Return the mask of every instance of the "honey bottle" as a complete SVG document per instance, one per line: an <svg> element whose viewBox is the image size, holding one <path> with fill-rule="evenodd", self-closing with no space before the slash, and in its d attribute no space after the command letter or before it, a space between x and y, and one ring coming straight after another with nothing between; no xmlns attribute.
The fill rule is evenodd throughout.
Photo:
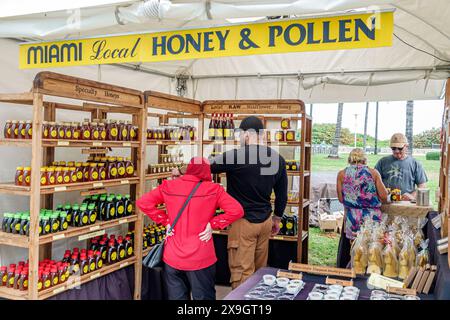
<svg viewBox="0 0 450 320"><path fill-rule="evenodd" d="M40 185L43 186L48 185L47 174L47 167L41 167L40 170L41 175L40 178Z"/></svg>
<svg viewBox="0 0 450 320"><path fill-rule="evenodd" d="M13 220L11 224L11 229L13 234L18 234L20 233L21 219L21 214L19 213L15 213L14 216Z"/></svg>
<svg viewBox="0 0 450 320"><path fill-rule="evenodd" d="M127 157L125 162L126 172L126 177L133 177L134 173L134 166L131 160L131 157Z"/></svg>
<svg viewBox="0 0 450 320"><path fill-rule="evenodd" d="M91 129L89 125L89 122L83 122L81 128L81 136L82 140L91 140Z"/></svg>
<svg viewBox="0 0 450 320"><path fill-rule="evenodd" d="M50 216L51 233L55 233L59 231L60 227L60 223L57 210L56 212L52 213L51 218Z"/></svg>
<svg viewBox="0 0 450 320"><path fill-rule="evenodd" d="M12 128L12 120L7 120L4 127L4 138L7 139L11 139L12 133L11 126Z"/></svg>
<svg viewBox="0 0 450 320"><path fill-rule="evenodd" d="M52 287L53 286L55 286L59 284L59 280L58 271L56 266L52 266L50 271L50 275L49 275Z"/></svg>
<svg viewBox="0 0 450 320"><path fill-rule="evenodd" d="M127 256L127 257L131 257L133 254L133 244L130 236L126 236L125 239L125 249Z"/></svg>
<svg viewBox="0 0 450 320"><path fill-rule="evenodd" d="M66 214L66 219L68 226L72 224L72 217L73 215L72 216L73 211L72 213L72 208L70 204L66 204L64 207L64 211Z"/></svg>
<svg viewBox="0 0 450 320"><path fill-rule="evenodd" d="M106 180L106 171L105 164L103 163L99 163L97 164L98 168L99 176L99 180Z"/></svg>
<svg viewBox="0 0 450 320"><path fill-rule="evenodd" d="M84 163L82 164L82 168L83 180L81 181L85 182L89 181L89 179L90 163Z"/></svg>
<svg viewBox="0 0 450 320"><path fill-rule="evenodd" d="M51 231L50 218L47 216L43 216L41 220L42 234L43 235L49 234Z"/></svg>
<svg viewBox="0 0 450 320"><path fill-rule="evenodd" d="M11 138L14 139L18 139L19 137L19 122L17 120L13 120L11 123Z"/></svg>
<svg viewBox="0 0 450 320"><path fill-rule="evenodd" d="M80 263L78 258L78 254L77 253L73 253L71 259L70 266L69 271L70 269L70 274L75 275L73 274L78 274L78 273L80 270Z"/></svg>
<svg viewBox="0 0 450 320"><path fill-rule="evenodd" d="M118 171L115 157L110 157L108 161L107 178L107 180L116 179L118 178Z"/></svg>
<svg viewBox="0 0 450 320"><path fill-rule="evenodd" d="M105 124L103 123L99 123L98 126L99 136L99 140L106 140L106 131Z"/></svg>
<svg viewBox="0 0 450 320"><path fill-rule="evenodd" d="M42 273L42 277L43 289L47 289L51 287L52 283L50 275L50 271L45 271Z"/></svg>
<svg viewBox="0 0 450 320"><path fill-rule="evenodd" d="M118 139L118 129L117 124L115 121L111 120L109 124L109 130L107 130L107 136L109 141L117 141Z"/></svg>
<svg viewBox="0 0 450 320"><path fill-rule="evenodd" d="M78 226L79 227L85 226L89 224L89 216L87 210L87 206L83 205L82 205L80 209L79 217L79 221Z"/></svg>
<svg viewBox="0 0 450 320"><path fill-rule="evenodd" d="M24 168L22 167L17 167L16 170L15 181L15 185L22 185L23 183L23 174Z"/></svg>
<svg viewBox="0 0 450 320"><path fill-rule="evenodd" d="M63 173L63 168L61 167L56 167L55 170L55 174L56 184L63 184L64 180Z"/></svg>
<svg viewBox="0 0 450 320"><path fill-rule="evenodd" d="M96 268L97 270L102 268L103 266L103 260L101 254L101 252L97 250L95 253L94 257L95 257Z"/></svg>
<svg viewBox="0 0 450 320"><path fill-rule="evenodd" d="M66 167L62 168L63 172L62 171L63 179L63 184L66 184L71 183L71 175L69 171L70 171L70 168L69 167Z"/></svg>
<svg viewBox="0 0 450 320"><path fill-rule="evenodd" d="M115 204L113 200L113 196L108 196L107 200L107 204L105 210L107 211L106 218L108 220L115 219L116 217L116 211Z"/></svg>
<svg viewBox="0 0 450 320"><path fill-rule="evenodd" d="M88 260L86 256L86 253L81 253L80 258L80 265L81 275L83 275L89 273L89 265Z"/></svg>
<svg viewBox="0 0 450 320"><path fill-rule="evenodd" d="M75 167L76 181L78 182L82 182L83 180L83 173L82 164L81 162L77 162L75 163Z"/></svg>
<svg viewBox="0 0 450 320"><path fill-rule="evenodd" d="M77 183L78 179L77 178L77 174L76 167L72 166L68 168L70 169L69 170L70 182L73 183Z"/></svg>
<svg viewBox="0 0 450 320"><path fill-rule="evenodd" d="M20 227L19 234L22 235L26 235L27 233L27 224L29 228L29 220L27 220L27 218L29 219L29 215L26 214L22 214L20 220Z"/></svg>
<svg viewBox="0 0 450 320"><path fill-rule="evenodd" d="M125 210L125 215L128 216L132 215L133 211L133 204L131 200L130 199L130 195L128 194L126 195L125 196L124 202Z"/></svg>
<svg viewBox="0 0 450 320"><path fill-rule="evenodd" d="M9 213L4 213L2 223L2 232L6 232L10 233L6 230L9 230L10 226L9 228L11 222L10 219L11 214Z"/></svg>
<svg viewBox="0 0 450 320"><path fill-rule="evenodd" d="M65 211L61 211L59 215L59 231L66 231L68 228L67 213Z"/></svg>
<svg viewBox="0 0 450 320"><path fill-rule="evenodd" d="M74 121L71 125L71 129L72 137L73 140L79 140L81 135L80 132L81 130L79 124L75 122Z"/></svg>
<svg viewBox="0 0 450 320"><path fill-rule="evenodd" d="M49 122L47 121L43 121L42 130L42 138L45 139L49 139L50 135L49 128Z"/></svg>
<svg viewBox="0 0 450 320"><path fill-rule="evenodd" d="M66 127L64 123L59 123L57 124L57 128L58 136L57 134L58 139L65 139L66 137Z"/></svg>
<svg viewBox="0 0 450 320"><path fill-rule="evenodd" d="M125 207L123 199L122 201L122 197L120 194L116 196L116 210L118 218L120 218L124 216L125 212Z"/></svg>
<svg viewBox="0 0 450 320"><path fill-rule="evenodd" d="M38 291L41 291L43 288L43 283L42 278L43 274L43 270L39 270L38 273L38 286L37 284Z"/></svg>
<svg viewBox="0 0 450 320"><path fill-rule="evenodd" d="M47 185L54 185L56 182L55 168L53 167L49 167L51 168L47 168L46 171L47 178L46 179Z"/></svg>
<svg viewBox="0 0 450 320"><path fill-rule="evenodd" d="M63 283L67 281L65 269L63 265L60 265L57 269L58 273L57 273L59 281L59 283Z"/></svg>
<svg viewBox="0 0 450 320"><path fill-rule="evenodd" d="M32 139L32 121L26 121L25 124L25 139Z"/></svg>
<svg viewBox="0 0 450 320"><path fill-rule="evenodd" d="M97 218L97 211L95 209L95 204L93 203L88 206L87 214L88 212L88 218L89 224L94 224L96 222Z"/></svg>
<svg viewBox="0 0 450 320"><path fill-rule="evenodd" d="M92 163L90 164L89 175L89 181L97 181L99 178L99 174L97 166L97 163Z"/></svg>
<svg viewBox="0 0 450 320"><path fill-rule="evenodd" d="M23 178L22 185L26 186L30 186L31 180L31 167L25 167L23 173Z"/></svg>
<svg viewBox="0 0 450 320"><path fill-rule="evenodd" d="M119 121L120 128L119 139L121 141L129 141L129 126L132 126L123 121Z"/></svg>
<svg viewBox="0 0 450 320"><path fill-rule="evenodd" d="M124 178L126 173L125 163L124 162L122 157L118 157L117 160L117 167L118 177L120 178Z"/></svg>
<svg viewBox="0 0 450 320"><path fill-rule="evenodd" d="M106 199L107 198L106 194L102 194L99 200L97 214L98 212L98 218L103 221L107 220L106 219L105 217Z"/></svg>
<svg viewBox="0 0 450 320"><path fill-rule="evenodd" d="M128 141L135 141L137 134L134 126L131 121L126 121L127 128L129 133L128 137Z"/></svg>
<svg viewBox="0 0 450 320"><path fill-rule="evenodd" d="M18 139L25 139L26 130L26 126L25 121L19 121L18 126Z"/></svg>
<svg viewBox="0 0 450 320"><path fill-rule="evenodd" d="M106 262L107 258L108 248L106 244L106 241L102 240L99 243L99 250L101 258L104 261L102 262Z"/></svg>
<svg viewBox="0 0 450 320"><path fill-rule="evenodd" d="M118 261L124 260L127 256L126 249L125 250L125 245L123 244L123 240L124 239L120 238L118 240L117 250L118 254Z"/></svg>
<svg viewBox="0 0 450 320"><path fill-rule="evenodd" d="M109 265L114 263L117 262L117 249L115 245L115 241L114 240L110 240L108 245L107 258L107 264L109 264Z"/></svg>
<svg viewBox="0 0 450 320"><path fill-rule="evenodd" d="M92 272L96 270L97 268L96 257L95 259L94 251L90 250L88 252L88 260L89 272Z"/></svg>
<svg viewBox="0 0 450 320"><path fill-rule="evenodd" d="M92 140L99 140L100 138L100 134L98 124L98 122L93 122L90 124L91 130L91 134Z"/></svg>
<svg viewBox="0 0 450 320"><path fill-rule="evenodd" d="M25 270L20 273L19 284L19 290L22 291L26 291L28 288L28 271Z"/></svg>
<svg viewBox="0 0 450 320"><path fill-rule="evenodd" d="M78 227L80 222L80 209L78 204L74 204L72 208L72 222L71 226L76 227Z"/></svg>

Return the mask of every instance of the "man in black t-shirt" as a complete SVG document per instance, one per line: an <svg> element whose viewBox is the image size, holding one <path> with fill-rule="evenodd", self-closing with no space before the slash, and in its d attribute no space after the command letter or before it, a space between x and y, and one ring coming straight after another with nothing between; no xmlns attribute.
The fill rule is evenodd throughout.
<svg viewBox="0 0 450 320"><path fill-rule="evenodd" d="M264 133L263 121L253 115L244 119L240 125L240 131L241 147L226 152L216 157L211 160L211 170L212 174L226 173L227 181L227 192L237 200L244 207L244 217L232 224L228 234L228 254L232 288L234 289L248 278L258 269L267 265L269 241L270 235L276 235L279 231L279 224L287 203L287 190L288 182L285 161L276 151L262 144ZM272 217L271 195L273 190L275 194L275 206Z"/></svg>

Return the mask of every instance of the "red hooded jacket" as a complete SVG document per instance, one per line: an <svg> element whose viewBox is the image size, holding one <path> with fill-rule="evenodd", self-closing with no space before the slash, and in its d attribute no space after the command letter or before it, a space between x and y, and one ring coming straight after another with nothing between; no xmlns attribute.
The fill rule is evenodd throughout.
<svg viewBox="0 0 450 320"><path fill-rule="evenodd" d="M211 181L210 165L207 159L199 157L194 157L189 164L185 175L175 180L165 180L162 184L136 201L137 206L157 224L172 225L175 218L191 191L200 180L203 181L188 204L174 228L174 235L167 238L164 250L163 261L175 269L189 271L202 269L210 266L217 261L213 240L206 242L199 240L199 234L205 230L208 221L213 229L222 229L237 220L243 217L244 213L241 205L225 191L222 186ZM215 210L220 207L225 213L214 217ZM165 203L166 211L157 209L156 206Z"/></svg>

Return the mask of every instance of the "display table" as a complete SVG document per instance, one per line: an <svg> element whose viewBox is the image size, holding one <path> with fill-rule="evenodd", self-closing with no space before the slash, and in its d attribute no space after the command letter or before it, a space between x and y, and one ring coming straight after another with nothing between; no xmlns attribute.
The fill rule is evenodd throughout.
<svg viewBox="0 0 450 320"><path fill-rule="evenodd" d="M262 268L253 274L250 278L237 288L228 294L223 300L245 300L244 295L258 283L262 279L263 275L268 274L276 275L279 269L267 267L268 268ZM315 284L325 284L326 278L325 276L313 275L303 273L303 281L305 282L305 286L301 292L296 296L295 300L306 300L308 297L309 291L310 293ZM367 287L367 277L359 277L354 280L354 286L358 287L360 290L359 300L370 300L371 291ZM421 299L426 300L434 299L434 295L419 295Z"/></svg>
<svg viewBox="0 0 450 320"><path fill-rule="evenodd" d="M384 213L395 216L399 216L399 215L411 217L425 217L430 211L434 211L432 206L418 206L414 203L407 201L399 201L397 202L392 202L388 204L383 204L381 207L381 211Z"/></svg>
<svg viewBox="0 0 450 320"><path fill-rule="evenodd" d="M448 258L447 254L442 255L438 252L436 243L441 237L439 229L435 229L433 225L430 220L437 216L439 214L433 211L429 213L427 217L429 220L427 224L426 231L426 236L429 240L429 245L430 259L431 263L437 266L437 272L435 285L434 290L434 294L437 300L450 300L450 271L448 263Z"/></svg>

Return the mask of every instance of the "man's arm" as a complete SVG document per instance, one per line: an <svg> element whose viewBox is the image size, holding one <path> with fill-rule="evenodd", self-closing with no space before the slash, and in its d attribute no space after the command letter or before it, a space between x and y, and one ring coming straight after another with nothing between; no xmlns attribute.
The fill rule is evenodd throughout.
<svg viewBox="0 0 450 320"><path fill-rule="evenodd" d="M280 165L277 176L278 176L275 184L273 188L275 195L275 205L274 214L272 217L272 236L278 234L280 229L280 221L286 207L288 198L287 196L288 182L286 167L284 159L280 157Z"/></svg>
<svg viewBox="0 0 450 320"><path fill-rule="evenodd" d="M233 164L226 164L226 160L228 152L226 152L216 156L210 161L211 165L210 167L212 175L213 174L225 173L231 168L229 167ZM233 152L234 151L229 151L229 152Z"/></svg>

